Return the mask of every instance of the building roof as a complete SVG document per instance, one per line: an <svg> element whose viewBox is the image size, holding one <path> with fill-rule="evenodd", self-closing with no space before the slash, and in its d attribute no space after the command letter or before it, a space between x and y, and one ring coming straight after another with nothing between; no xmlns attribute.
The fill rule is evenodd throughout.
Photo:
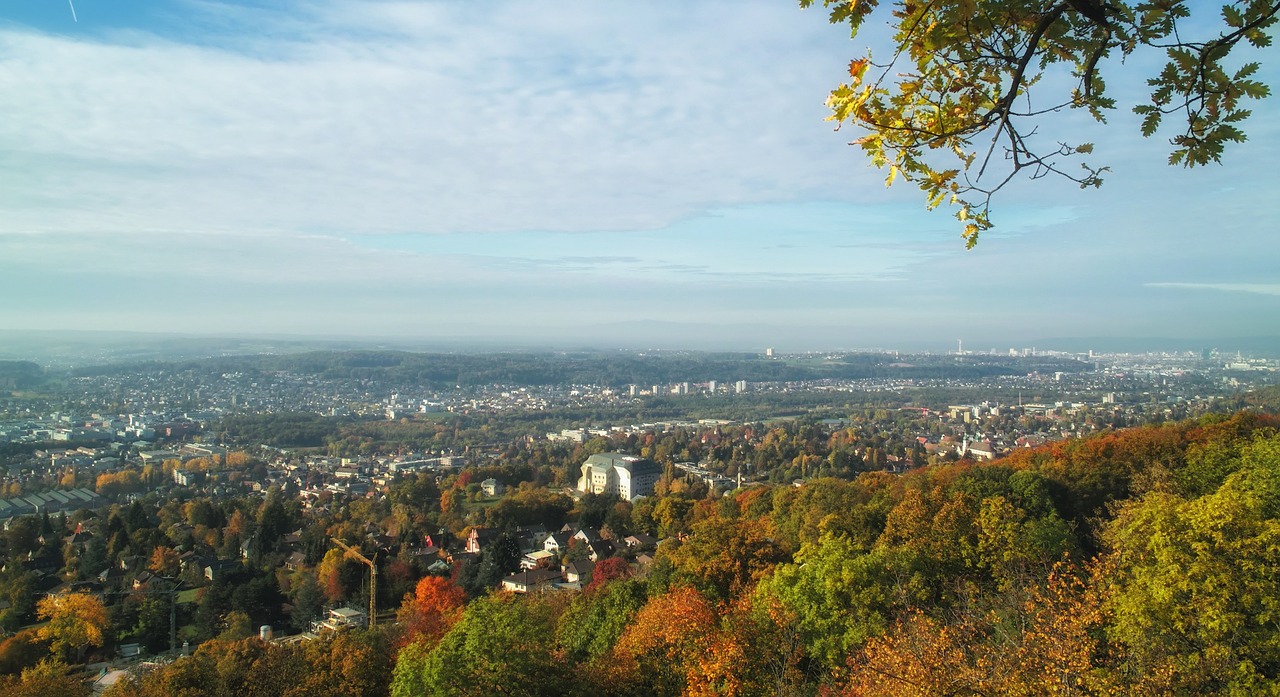
<svg viewBox="0 0 1280 697"><path fill-rule="evenodd" d="M652 460L619 453L601 453L589 457L585 464L599 469L618 468L628 471L633 475L644 474L661 474L661 468Z"/></svg>
<svg viewBox="0 0 1280 697"><path fill-rule="evenodd" d="M503 582L508 584L528 586L547 582L556 579L562 578L562 572L550 569L534 569L513 574L504 578Z"/></svg>
<svg viewBox="0 0 1280 697"><path fill-rule="evenodd" d="M658 541L657 539L642 532L639 532L627 537L623 540L630 546L640 547L656 545Z"/></svg>

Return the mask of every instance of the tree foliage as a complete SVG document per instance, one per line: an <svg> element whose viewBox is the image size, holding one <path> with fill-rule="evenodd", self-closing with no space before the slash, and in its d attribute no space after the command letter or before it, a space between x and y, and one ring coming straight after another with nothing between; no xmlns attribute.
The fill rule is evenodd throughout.
<svg viewBox="0 0 1280 697"><path fill-rule="evenodd" d="M19 676L0 677L0 697L87 697L91 691L81 678L68 672L68 666L55 660L47 659L34 666L23 670Z"/></svg>
<svg viewBox="0 0 1280 697"><path fill-rule="evenodd" d="M642 694L661 695L680 695L690 681L690 676L697 680L700 654L716 639L717 619L714 606L694 588L680 587L650 600L636 615L633 622L624 630L615 646L614 658L622 673L631 683L642 687Z"/></svg>
<svg viewBox="0 0 1280 697"><path fill-rule="evenodd" d="M548 601L535 597L515 597L499 593L472 601L463 617L434 649L424 655L422 651L404 651L397 663L390 693L396 697L431 695L435 697L510 695L530 696L563 694L569 682L569 667L553 657L556 609Z"/></svg>
<svg viewBox="0 0 1280 697"><path fill-rule="evenodd" d="M194 655L159 669L125 679L104 693L108 697L336 697L342 696L380 697L388 693L391 666L390 654L383 635L373 631L353 630L306 642L275 643L262 641L256 637L233 641L215 640L202 644Z"/></svg>
<svg viewBox="0 0 1280 697"><path fill-rule="evenodd" d="M1021 451L993 463L938 463L901 473L865 472L852 479L811 478L800 486L760 484L722 496L692 496L690 488L629 503L601 501L584 508L622 525L680 534L661 543L653 563L629 565L620 556L600 562L587 589L516 596L494 590L496 576L519 557L510 532L456 575L474 588L470 603L455 583L428 576L407 549L423 532L410 509L427 498L402 491L398 501L358 498L339 511L296 511L272 498L118 505L94 524L95 540L115 539L109 559L171 569L174 551L213 527L238 551L238 541L303 527L301 545L317 568L283 569L283 549L249 558L213 583L195 577L197 607L178 605L179 631L201 643L194 656L125 681L111 695L370 695L549 694L650 695L977 694L1259 694L1280 689L1280 585L1280 418L1244 413L1113 433ZM400 525L402 551L385 555L383 601L403 596L399 628L349 632L296 643L259 641L253 627L283 620L289 599L299 629L322 610L326 586L339 599L359 594L366 569L327 549L329 535L373 544L372 529ZM4 688L19 689L26 669L33 685L59 680L56 663L34 671L58 634L57 653L92 644L88 631L54 621L55 595L40 601L49 623L0 643ZM39 597L38 575L22 566L66 544L67 521L35 516L14 519L2 539L8 563L0 578L0 598ZM167 599L134 594L111 606L103 637L167 643ZM838 449L865 437L851 427L832 432L800 424L757 430L756 445L787 458L810 456L816 448ZM558 495L516 491L508 522L565 513ZM699 445L661 441L672 453Z"/></svg>
<svg viewBox="0 0 1280 697"><path fill-rule="evenodd" d="M1178 114L1186 126L1171 138L1170 164L1193 166L1219 161L1227 144L1246 140L1239 124L1250 115L1246 101L1269 96L1269 87L1253 78L1260 64L1236 61L1232 51L1242 44L1255 48L1269 47L1280 4L1272 0L1237 0L1222 5L1218 28L1206 28L1207 7L1184 0L1124 2L1117 0L898 0L892 8L893 45L887 59L868 54L849 63L850 82L833 89L828 100L834 121L854 124L867 132L855 141L877 166L888 170L887 185L900 178L921 188L930 210L946 202L955 205L969 247L990 227L989 206L992 195L1017 176L1063 175L1083 188L1100 186L1107 168L1081 163L1079 169L1068 169L1064 163L1071 156L1091 154L1092 143L1045 142L1035 129L1047 113L1082 108L1100 122L1117 106L1101 73L1142 50L1164 51L1167 63L1147 82L1151 89L1148 100L1131 108L1142 117L1141 134L1154 136L1166 115ZM879 0L823 0L833 23L848 24L856 36L868 19L884 13ZM799 0L805 8L815 0Z"/></svg>
<svg viewBox="0 0 1280 697"><path fill-rule="evenodd" d="M1119 558L1118 570L1111 578L1110 607L1115 616L1110 633L1127 651L1131 668L1152 691L1205 694L1215 692L1258 693L1280 689L1280 539L1280 436L1261 437L1241 451L1240 468L1213 493L1192 499L1156 491L1125 506L1107 535Z"/></svg>
<svg viewBox="0 0 1280 697"><path fill-rule="evenodd" d="M37 631L40 638L50 641L52 650L57 654L75 651L79 652L91 647L102 647L106 641L106 632L110 626L110 617L100 597L86 593L65 593L46 596L37 602L37 612L39 617L49 622Z"/></svg>
<svg viewBox="0 0 1280 697"><path fill-rule="evenodd" d="M467 593L447 579L429 575L418 582L413 593L406 595L398 613L398 618L402 631L402 644L422 643L429 647L434 646L461 617Z"/></svg>
<svg viewBox="0 0 1280 697"><path fill-rule="evenodd" d="M942 621L918 609L904 615L886 635L874 638L848 660L848 676L840 694L899 696L957 694L1042 695L1092 695L1121 694L1095 667L1103 613L1094 580L1103 569L1096 569L1093 575L1080 575L1067 564L1058 564L1041 587L1032 583L1028 590L996 598L1005 602L987 607L971 607Z"/></svg>

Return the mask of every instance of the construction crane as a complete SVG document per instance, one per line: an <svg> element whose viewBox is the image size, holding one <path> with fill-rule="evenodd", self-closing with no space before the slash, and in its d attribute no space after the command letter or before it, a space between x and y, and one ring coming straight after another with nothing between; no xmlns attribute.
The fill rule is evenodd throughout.
<svg viewBox="0 0 1280 697"><path fill-rule="evenodd" d="M352 557L369 566L370 570L369 609L368 625L371 629L376 625L377 609L376 595L377 591L377 581L376 552L372 560L367 558L357 549L336 538L332 538L333 542L345 551L346 556Z"/></svg>

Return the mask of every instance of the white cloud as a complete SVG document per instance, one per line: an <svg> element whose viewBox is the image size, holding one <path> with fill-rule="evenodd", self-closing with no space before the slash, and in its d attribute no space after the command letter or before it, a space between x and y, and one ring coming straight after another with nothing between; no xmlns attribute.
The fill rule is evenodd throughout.
<svg viewBox="0 0 1280 697"><path fill-rule="evenodd" d="M784 4L705 3L691 7L631 6L622 11L592 3L560 4L552 11L525 2L500 4L335 2L223 20L255 22L223 37L130 34L87 39L0 30L0 100L10 105L0 126L0 146L23 166L6 170L3 231L42 230L125 232L141 229L353 232L630 229L658 227L711 207L844 192L848 180L832 175L852 163L842 137L822 123L824 91L839 79L839 38L817 16ZM205 15L224 6L204 2Z"/></svg>
<svg viewBox="0 0 1280 697"><path fill-rule="evenodd" d="M885 191L882 177L824 119L823 99L858 48L817 9L803 12L786 0L681 3L293 1L257 7L206 0L168 0L159 23L88 34L48 35L0 23L0 153L0 298L0 326L196 327L395 332L424 323L441 332L543 331L554 337L575 323L652 321L831 328L878 342L877 330L973 334L1159 331L1173 321L1226 332L1266 316L1274 284L1155 284L1166 278L1267 279L1278 262L1271 238L1280 216L1274 197L1275 108L1252 119L1250 146L1228 152L1228 167L1180 171L1163 166L1165 143L1141 139L1127 114L1086 137L1116 173L1099 193L1048 180L1012 184L995 202L996 229L972 252L963 251L957 223L945 210L928 214L910 184ZM1085 131L1079 113L1063 113L1044 132L1065 138ZM1212 293L1153 292L1158 287L1238 291L1228 312ZM1108 84L1142 83L1138 70ZM94 31L83 15L74 32Z"/></svg>
<svg viewBox="0 0 1280 697"><path fill-rule="evenodd" d="M1168 288L1243 293L1271 296L1280 296L1280 284L1252 283L1200 283L1178 282L1157 282L1144 284L1148 287L1159 288Z"/></svg>

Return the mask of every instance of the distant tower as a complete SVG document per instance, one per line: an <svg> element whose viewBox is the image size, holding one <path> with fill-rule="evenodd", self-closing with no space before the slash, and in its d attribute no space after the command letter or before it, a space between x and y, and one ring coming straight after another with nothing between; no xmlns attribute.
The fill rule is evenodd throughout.
<svg viewBox="0 0 1280 697"><path fill-rule="evenodd" d="M957 341L958 345L957 355L963 355L962 339L958 339Z"/></svg>
<svg viewBox="0 0 1280 697"><path fill-rule="evenodd" d="M775 351L773 347L768 347L765 352L766 358L771 358L775 357Z"/></svg>

